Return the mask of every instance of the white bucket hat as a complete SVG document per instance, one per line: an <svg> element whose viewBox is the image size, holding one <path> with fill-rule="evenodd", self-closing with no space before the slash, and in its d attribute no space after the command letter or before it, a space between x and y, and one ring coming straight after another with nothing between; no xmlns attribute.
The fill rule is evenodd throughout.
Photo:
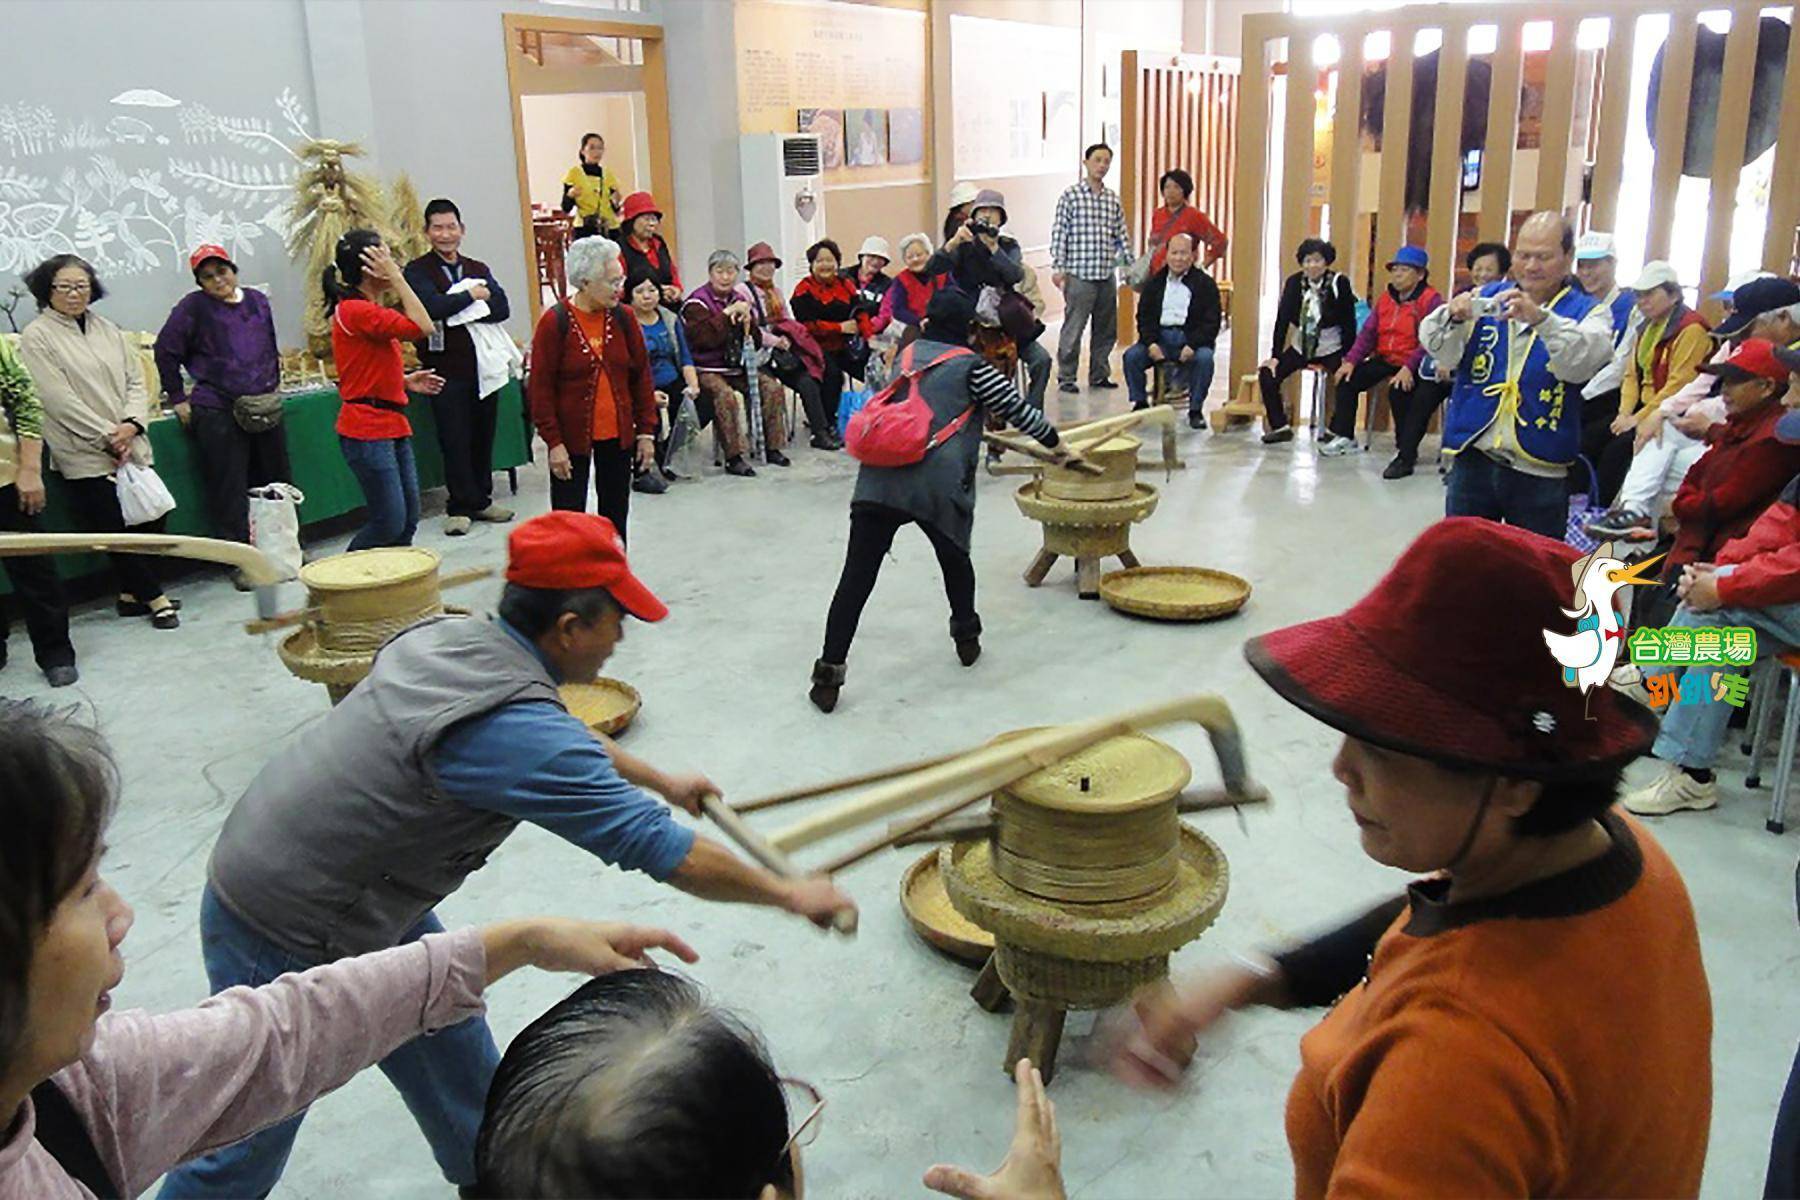
<svg viewBox="0 0 1800 1200"><path fill-rule="evenodd" d="M973 202L979 190L973 183L965 182L956 182L949 195L949 208L953 209Z"/></svg>
<svg viewBox="0 0 1800 1200"><path fill-rule="evenodd" d="M1679 276L1675 268L1667 261L1657 260L1646 263L1639 276L1631 285L1632 291L1641 292L1667 285L1680 287Z"/></svg>
<svg viewBox="0 0 1800 1200"><path fill-rule="evenodd" d="M888 241L879 235L869 235L863 242L858 252L859 259L864 256L877 256L887 261L891 261L893 256Z"/></svg>

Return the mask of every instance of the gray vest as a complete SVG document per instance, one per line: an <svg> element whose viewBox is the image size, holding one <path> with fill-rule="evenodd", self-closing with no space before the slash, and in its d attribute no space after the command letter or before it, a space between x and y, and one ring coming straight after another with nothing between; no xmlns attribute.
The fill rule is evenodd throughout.
<svg viewBox="0 0 1800 1200"><path fill-rule="evenodd" d="M414 625L383 646L368 677L318 724L266 763L227 818L209 864L209 882L225 907L266 937L294 953L325 961L393 946L403 934L483 863L518 823L513 818L450 801L437 788L428 759L448 728L508 703L539 700L562 704L555 682L537 656L493 620L444 616Z"/></svg>
<svg viewBox="0 0 1800 1200"><path fill-rule="evenodd" d="M861 466L851 502L873 503L903 511L920 523L934 527L966 550L969 546L973 522L976 477L985 415L978 409L955 437L928 452L919 463L897 468ZM933 432L946 426L974 402L967 376L981 360L975 353L949 360L920 377L915 384L933 411ZM921 338L912 345L915 368L931 361L951 348L945 344Z"/></svg>

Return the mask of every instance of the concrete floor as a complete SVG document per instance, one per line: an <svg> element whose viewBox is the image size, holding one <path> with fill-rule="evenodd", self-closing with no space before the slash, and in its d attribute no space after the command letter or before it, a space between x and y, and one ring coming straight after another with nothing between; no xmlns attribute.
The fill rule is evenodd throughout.
<svg viewBox="0 0 1800 1200"><path fill-rule="evenodd" d="M934 560L923 536L903 530L862 627L839 712L819 715L804 697L843 547L852 462L801 449L794 468L747 481L714 476L633 502L634 563L674 611L664 625L634 628L607 670L642 690L646 707L624 744L665 767L704 770L737 798L962 746L1003 730L1086 717L1173 694L1212 690L1228 698L1245 730L1251 768L1275 796L1269 807L1194 818L1230 856L1233 890L1217 926L1176 957L1178 970L1303 933L1397 890L1405 880L1365 858L1328 767L1336 737L1276 697L1246 667L1239 648L1248 635L1343 608L1361 595L1412 536L1441 512L1441 485L1430 468L1400 483L1378 478L1388 452L1321 462L1306 441L1265 450L1248 430L1218 436L1181 431L1190 469L1164 482L1161 509L1133 535L1143 561L1216 566L1250 578L1256 593L1239 617L1200 626L1140 623L1076 598L1066 563L1036 592L1019 581L1039 537L1009 499L1017 480L983 478L974 546L987 653L972 671L956 665ZM806 1167L814 1197L919 1196L921 1172L939 1159L991 1170L1009 1140L1014 1105L1000 1065L1008 1024L969 1002L970 971L929 951L905 925L896 885L917 851L882 854L842 877L865 907L860 938L844 942L772 911L711 905L606 868L550 835L526 826L440 912L450 926L539 911L663 923L684 933L704 955L694 974L765 1032L781 1070L816 1082L830 1102ZM251 602L211 574L182 581L184 628L167 634L90 607L75 622L85 679L57 701L85 700L117 748L125 784L106 871L138 911L120 1003L162 1010L198 1001L206 992L195 929L206 858L227 808L273 749L325 713L324 690L288 677L268 640L243 634ZM1720 810L1665 819L1655 828L1685 873L1699 913L1715 1004L1715 1113L1707 1195L1759 1194L1773 1116L1799 1026L1792 874L1799 839L1762 832L1766 793L1745 794L1732 759ZM1090 1018L1073 1017L1054 1091L1063 1130L1071 1197L1281 1196L1293 1186L1281 1116L1301 1037L1316 1014L1260 1013L1235 1019L1210 1042L1185 1094L1167 1101L1134 1094L1081 1061ZM278 1195L437 1197L447 1192L399 1099L370 1071L314 1110ZM499 985L491 1018L502 1044L574 981L526 972ZM503 563L505 528L447 541L432 517L419 537L453 568ZM20 645L0 685L12 693L46 694ZM1217 776L1203 735L1172 730L1202 782ZM1123 392L1092 400L1054 396L1065 419L1118 408ZM528 515L547 505L543 471L523 470L519 506ZM454 592L456 603L485 607L498 589L490 582ZM1594 1013L1629 1035L1632 1013Z"/></svg>

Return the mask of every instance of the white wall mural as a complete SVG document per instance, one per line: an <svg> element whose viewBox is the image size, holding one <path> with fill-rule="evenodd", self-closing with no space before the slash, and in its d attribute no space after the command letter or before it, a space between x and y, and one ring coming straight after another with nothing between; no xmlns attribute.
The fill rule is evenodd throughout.
<svg viewBox="0 0 1800 1200"><path fill-rule="evenodd" d="M299 144L311 136L309 114L289 88L274 98L272 114L221 114L204 104L180 100L158 90L137 88L118 93L102 112L60 113L48 106L20 101L0 106L0 274L15 274L56 253L79 253L105 275L141 275L170 270L186 281L186 254L206 241L221 244L241 263L264 249L281 260L285 218L297 157L287 138Z"/></svg>

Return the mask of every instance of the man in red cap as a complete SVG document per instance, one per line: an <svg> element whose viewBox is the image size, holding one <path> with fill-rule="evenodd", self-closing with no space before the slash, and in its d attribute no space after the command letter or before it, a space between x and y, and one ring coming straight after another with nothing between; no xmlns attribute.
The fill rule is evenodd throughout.
<svg viewBox="0 0 1800 1200"><path fill-rule="evenodd" d="M1344 735L1332 765L1369 858L1423 878L1394 899L1331 934L1273 956L1260 956L1145 995L1117 1024L1112 1044L1115 1069L1141 1085L1170 1087L1192 1058L1195 1037L1233 1008L1335 1006L1300 1042L1300 1068L1285 1110L1298 1196L1697 1195L1711 1122L1710 1001L1691 903L1671 860L1643 827L1612 809L1622 769L1648 746L1652 723L1648 711L1606 688L1588 695L1564 685L1542 633L1568 630L1573 548L1523 530L1476 518L1451 518L1426 529L1372 592L1343 614L1268 633L1246 644L1249 663L1285 699Z"/></svg>
<svg viewBox="0 0 1800 1200"><path fill-rule="evenodd" d="M856 906L826 878L786 881L672 820L671 805L697 815L702 796L719 790L702 775L670 775L596 738L562 704L559 685L593 680L622 635L623 616L659 622L668 609L631 571L616 530L604 517L555 511L523 523L511 533L506 583L495 619L443 616L414 625L383 646L369 674L339 705L266 764L229 815L213 852L201 913L203 954L214 990L264 983L283 972L407 942L442 928L432 910L488 859L521 821L536 823L615 866L637 870L702 898L778 907L824 926ZM499 1054L484 1020L478 1017L405 1046L380 1064L416 1116L446 1178L457 1187L474 1184L474 1144ZM170 1197L265 1195L277 1182L301 1117L179 1169L164 1193Z"/></svg>
<svg viewBox="0 0 1800 1200"><path fill-rule="evenodd" d="M1753 627L1757 632L1756 652L1759 660L1800 648L1800 481L1798 460L1777 500L1759 512L1747 529L1714 552L1684 566L1673 583L1680 602L1669 624L1681 628ZM1678 676L1677 690L1684 699L1700 691L1701 702L1669 703L1651 753L1670 765L1655 781L1623 797L1624 806L1639 814L1658 815L1716 807L1719 788L1712 769L1726 738L1732 707L1715 698L1711 675L1720 670L1716 663L1659 669ZM1771 421L1769 437L1791 454L1800 455L1800 412L1793 408L1800 395L1787 390L1789 370L1800 370L1800 351L1780 350L1759 339L1748 339L1727 362L1700 368L1721 376L1734 415L1752 394L1761 397L1772 384L1791 407ZM1713 474L1715 483L1730 488L1749 482L1742 468ZM1690 481L1719 449L1715 446L1689 472ZM1751 674L1751 662L1729 667L1728 673Z"/></svg>
<svg viewBox="0 0 1800 1200"><path fill-rule="evenodd" d="M208 243L193 250L189 263L198 287L175 305L157 336L153 352L166 401L193 440L206 487L207 508L219 537L248 543L248 489L292 479L281 418L279 351L271 306L263 292L240 287L236 268L223 246Z"/></svg>

